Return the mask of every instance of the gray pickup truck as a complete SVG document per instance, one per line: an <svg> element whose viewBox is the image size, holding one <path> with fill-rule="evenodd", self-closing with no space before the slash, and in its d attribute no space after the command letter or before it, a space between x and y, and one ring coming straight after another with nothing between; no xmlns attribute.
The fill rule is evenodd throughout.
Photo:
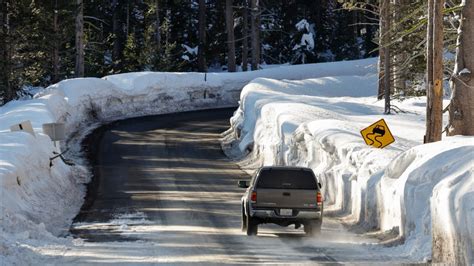
<svg viewBox="0 0 474 266"><path fill-rule="evenodd" d="M242 208L242 231L249 235L257 235L259 224L272 223L282 226L288 226L294 224L297 229L303 224L306 235L314 236L320 232L323 218L323 201L320 189L321 185L317 180L312 170L308 168L294 167L273 167L262 167L250 181L239 181L238 186L247 189L241 200Z"/></svg>

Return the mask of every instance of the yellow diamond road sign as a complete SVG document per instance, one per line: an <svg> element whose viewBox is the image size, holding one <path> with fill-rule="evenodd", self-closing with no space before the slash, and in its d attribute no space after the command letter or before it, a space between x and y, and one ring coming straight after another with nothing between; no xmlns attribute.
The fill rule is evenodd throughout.
<svg viewBox="0 0 474 266"><path fill-rule="evenodd" d="M362 130L361 129L361 134L364 139L366 144L378 148L383 148L390 144L394 142L395 140L383 118L368 127Z"/></svg>

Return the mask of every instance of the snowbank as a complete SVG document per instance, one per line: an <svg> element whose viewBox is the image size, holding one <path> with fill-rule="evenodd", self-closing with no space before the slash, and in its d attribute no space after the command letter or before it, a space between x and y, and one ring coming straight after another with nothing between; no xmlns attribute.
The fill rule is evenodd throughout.
<svg viewBox="0 0 474 266"><path fill-rule="evenodd" d="M242 90L240 107L231 119L231 128L223 139L223 146L229 155L242 160L242 165L251 171L262 165L295 165L311 167L323 184L327 213L346 215L348 219L367 229L379 229L399 234L396 243L404 243L390 248L381 248L381 252L404 254L415 261L429 260L432 256L435 261L468 264L473 262L472 243L474 239L472 226L474 214L473 187L474 137L450 137L440 142L420 146L424 130L424 114L425 98L412 99L393 103L407 112L383 117L383 102L377 102L375 97L367 97L376 94L376 77L370 74L362 76L337 76L289 82L264 79L254 80ZM381 118L385 119L396 139L395 143L383 149L375 149L366 145L358 132Z"/></svg>
<svg viewBox="0 0 474 266"><path fill-rule="evenodd" d="M345 75L356 75L375 71L374 63L376 59L307 65L276 67L259 71L235 73L161 73L145 72L114 75L101 78L86 78L65 80L51 86L30 100L10 102L0 108L0 216L0 261L7 263L36 263L39 255L34 252L35 246L62 243L72 239L56 238L67 234L70 223L82 204L85 186L89 178L89 174L81 159L80 148L81 139L91 128L109 121L131 117L210 108L236 106L243 86L253 79L259 77L282 79L300 79L326 76L337 71ZM68 139L55 147L49 137L42 133L42 124L53 122L65 123ZM23 132L10 132L10 126L26 120L31 120L36 136ZM57 158L50 167L50 158L56 153L67 148L72 150L66 155L75 159L76 166L69 166Z"/></svg>

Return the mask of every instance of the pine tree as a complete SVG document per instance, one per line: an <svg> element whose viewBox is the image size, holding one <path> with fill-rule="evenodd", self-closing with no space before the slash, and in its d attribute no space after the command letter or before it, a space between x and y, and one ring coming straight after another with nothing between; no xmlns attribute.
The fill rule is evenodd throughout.
<svg viewBox="0 0 474 266"><path fill-rule="evenodd" d="M253 69L258 69L260 64L301 63L304 54L304 63L351 59L377 55L369 53L374 45L373 38L376 31L373 25L358 25L369 13L362 10L352 12L341 10L342 4L335 0L316 1L310 0L287 1L267 0L232 0L232 19L225 20L226 2L214 0L179 0L175 1L149 0L107 1L103 0L49 1L8 1L2 0L0 18L4 22L1 28L0 53L2 70L0 74L1 94L11 99L24 85L45 86L62 79L81 75L80 53L84 54L83 64L85 76L102 76L115 73L146 70L167 71L195 71L200 69L223 69L226 64L232 72L232 47L227 39L231 23L235 22L234 31L235 56L245 71L250 55L253 60ZM77 3L81 3L83 16L82 45L76 45L76 23L76 18L80 18ZM294 49L295 44L301 45L301 36L310 32L314 38L314 49ZM304 18L309 22L310 31L300 32L294 26ZM187 50L185 46L193 48L197 46L202 47L199 59ZM407 77L416 80L416 74L421 72L408 71ZM418 59L416 69L422 69L421 65ZM200 19L203 30L198 31ZM204 33L205 43L200 43ZM412 55L406 61L412 63Z"/></svg>

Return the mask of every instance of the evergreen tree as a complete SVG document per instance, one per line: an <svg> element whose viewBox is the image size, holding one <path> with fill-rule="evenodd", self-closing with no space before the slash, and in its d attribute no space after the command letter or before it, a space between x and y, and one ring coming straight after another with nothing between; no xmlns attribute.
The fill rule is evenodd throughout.
<svg viewBox="0 0 474 266"><path fill-rule="evenodd" d="M100 77L105 75L133 71L195 71L199 69L224 70L228 63L228 46L225 16L225 1L211 0L111 0L81 0L83 9L83 36L81 45L84 49L84 75ZM233 18L234 23L236 64L248 61L249 52L254 51L254 70L260 64L309 63L353 59L377 55L369 52L374 49L374 37L377 27L373 25L354 26L369 14L359 10L354 14L347 10L341 10L342 4L334 0L291 0L287 1L263 0L256 1L246 0L232 0ZM65 78L73 78L76 72L76 27L77 1L16 1L0 0L0 18L2 22L0 41L0 62L2 69L0 76L0 96L11 100L23 85L45 86ZM202 25L206 37L201 50L204 65L200 66L196 48L199 44L199 6L205 5L205 21ZM250 44L252 14L254 19L254 39L253 50ZM296 26L304 18L309 26L300 31ZM314 42L314 47L311 41L310 34ZM251 9L252 1L255 8Z"/></svg>

